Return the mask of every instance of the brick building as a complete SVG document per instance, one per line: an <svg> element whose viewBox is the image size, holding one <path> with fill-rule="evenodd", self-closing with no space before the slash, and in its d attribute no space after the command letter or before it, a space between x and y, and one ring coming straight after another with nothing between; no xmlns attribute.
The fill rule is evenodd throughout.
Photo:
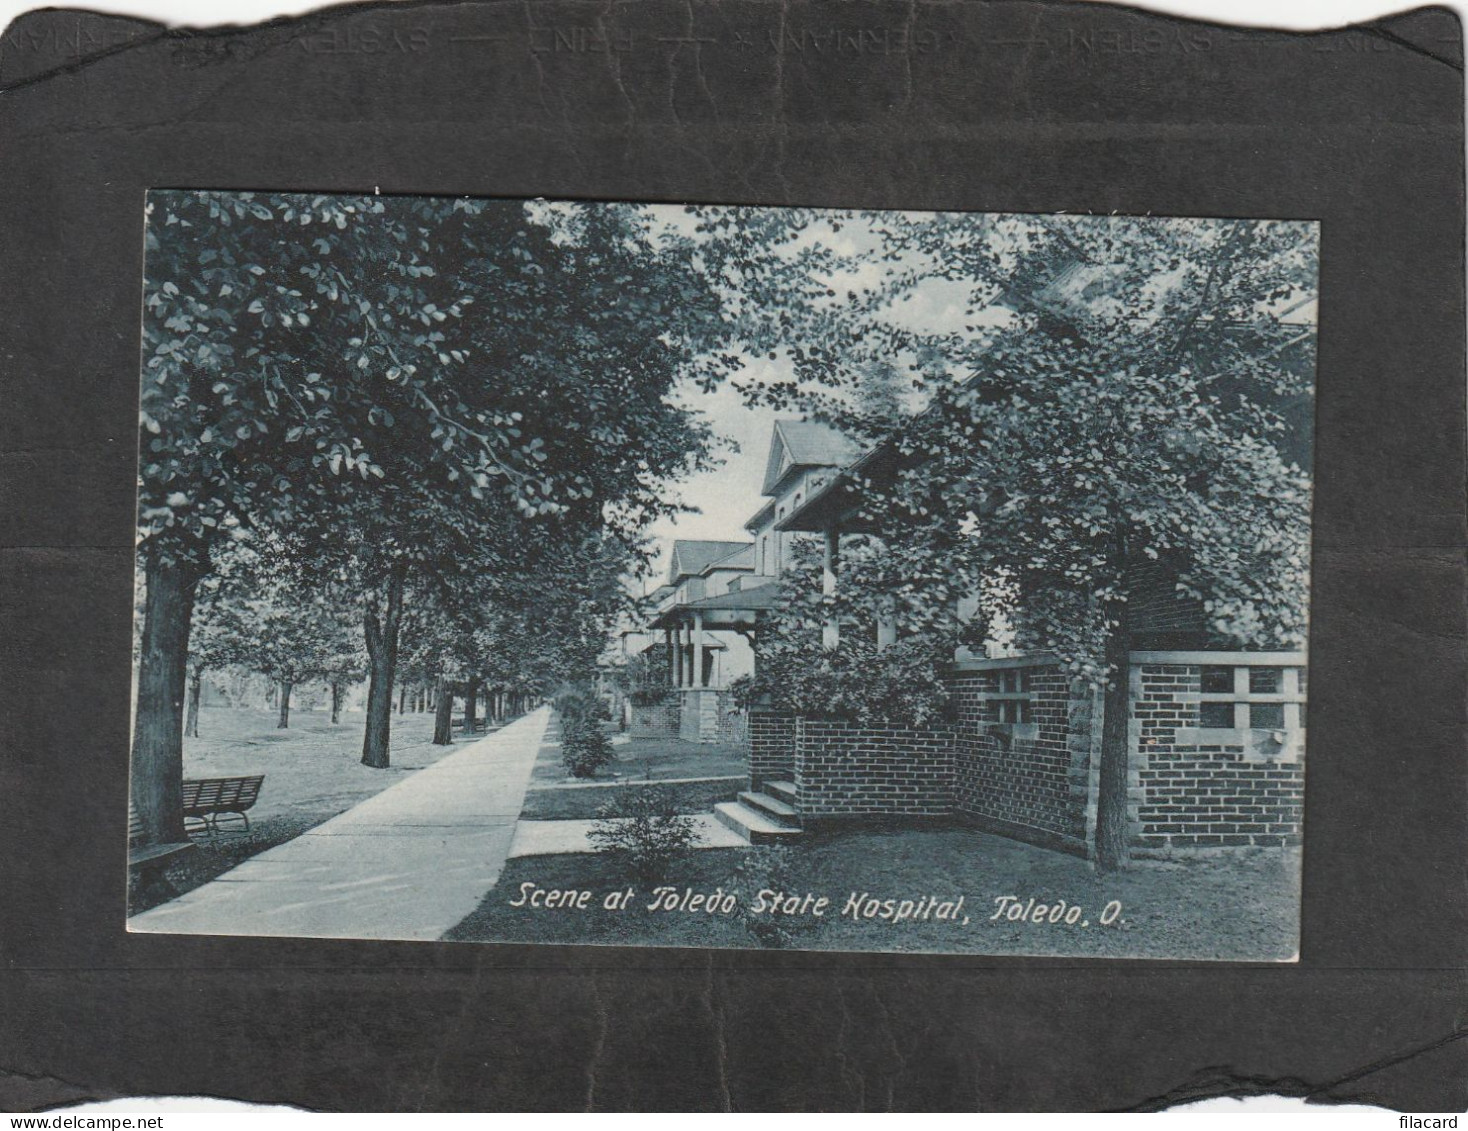
<svg viewBox="0 0 1468 1131"><path fill-rule="evenodd" d="M948 677L957 712L946 726L920 730L754 712L746 722L751 788L717 809L719 818L755 841L779 839L810 829L857 821L955 819L1024 841L1090 856L1095 844L1102 706L1100 693L1066 673L1052 656L979 655L959 648ZM1174 575L1162 564L1138 563L1131 593L1134 641L1129 673L1129 838L1134 854L1158 854L1297 845L1301 840L1307 680L1305 654L1297 651L1239 651L1211 637L1201 603L1178 595ZM896 471L896 453L879 445L836 474L827 473L781 516L766 506L772 534L816 536L824 541L826 590L838 585L841 535L860 532L857 483ZM895 641L898 625L877 625L878 648ZM828 623L824 643L838 644L842 625Z"/></svg>

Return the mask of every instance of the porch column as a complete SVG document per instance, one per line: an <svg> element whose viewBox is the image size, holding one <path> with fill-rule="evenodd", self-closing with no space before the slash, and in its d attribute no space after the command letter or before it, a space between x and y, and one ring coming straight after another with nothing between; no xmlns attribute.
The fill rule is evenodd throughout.
<svg viewBox="0 0 1468 1131"><path fill-rule="evenodd" d="M704 675L705 651L703 625L703 613L695 612L693 618L692 684L696 687L705 686Z"/></svg>
<svg viewBox="0 0 1468 1131"><path fill-rule="evenodd" d="M822 590L823 595L829 598L835 596L837 585L837 573L839 565L839 529L833 525L824 531L824 550L823 557ZM823 647L828 650L835 650L839 645L839 621L834 612L829 613L823 628Z"/></svg>
<svg viewBox="0 0 1468 1131"><path fill-rule="evenodd" d="M665 652L669 666L669 680L675 687L677 680L676 655L674 647L673 632L672 627L665 627L664 633Z"/></svg>

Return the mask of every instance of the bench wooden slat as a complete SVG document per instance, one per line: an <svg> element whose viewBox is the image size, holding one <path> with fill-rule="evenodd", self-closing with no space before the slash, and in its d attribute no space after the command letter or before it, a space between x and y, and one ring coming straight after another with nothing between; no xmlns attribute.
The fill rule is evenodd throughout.
<svg viewBox="0 0 1468 1131"><path fill-rule="evenodd" d="M257 800L265 775L253 775L240 777L185 780L183 784L183 807L185 815L203 817L211 814L225 812L241 813L253 806Z"/></svg>

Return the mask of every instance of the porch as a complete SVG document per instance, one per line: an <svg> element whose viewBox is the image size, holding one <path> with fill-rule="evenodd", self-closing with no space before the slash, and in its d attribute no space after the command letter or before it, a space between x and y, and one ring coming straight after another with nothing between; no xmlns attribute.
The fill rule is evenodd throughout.
<svg viewBox="0 0 1468 1131"><path fill-rule="evenodd" d="M775 605L778 586L770 579L764 584L689 601L670 600L651 622L650 628L664 635L660 649L666 658L670 691L668 716L661 724L685 740L706 743L743 742L747 735L745 714L736 708L728 687L736 679L752 670L752 648L760 617Z"/></svg>

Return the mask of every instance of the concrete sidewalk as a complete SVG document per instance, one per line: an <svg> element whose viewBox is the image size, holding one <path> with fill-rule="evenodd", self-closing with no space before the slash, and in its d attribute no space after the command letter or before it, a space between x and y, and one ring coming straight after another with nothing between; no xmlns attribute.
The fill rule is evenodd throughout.
<svg viewBox="0 0 1468 1131"><path fill-rule="evenodd" d="M510 848L528 780L549 721L550 708L544 706L295 839L251 858L212 882L129 920L128 929L133 932L416 940L435 940L473 911L498 878Z"/></svg>

